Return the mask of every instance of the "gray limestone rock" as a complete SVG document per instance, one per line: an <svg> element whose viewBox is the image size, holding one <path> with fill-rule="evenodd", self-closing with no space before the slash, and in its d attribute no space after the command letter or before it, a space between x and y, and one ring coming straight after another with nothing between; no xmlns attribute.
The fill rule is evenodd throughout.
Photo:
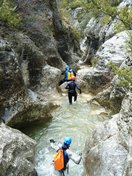
<svg viewBox="0 0 132 176"><path fill-rule="evenodd" d="M60 77L60 70L54 67L51 67L46 64L45 58L43 54L34 44L29 38L21 33L16 33L12 43L14 43L14 51L12 48L10 43L5 40L0 39L0 94L0 118L2 118L6 124L17 128L20 127L25 126L34 121L40 121L51 117L50 111L57 106L54 106L48 99L51 91L55 91L58 85ZM28 87L32 90L36 90L37 98L31 99L31 93L32 91L32 98L35 92L30 90L30 96L28 92ZM37 90L39 93L44 92L43 96L37 95ZM18 46L17 41L19 44ZM47 99L46 97L47 94Z"/></svg>
<svg viewBox="0 0 132 176"><path fill-rule="evenodd" d="M128 94L124 99L122 103L122 108L119 114L114 115L111 120L108 120L98 126L96 130L93 133L92 137L88 139L87 140L85 146L84 155L84 159L85 175L92 176L107 176L105 175L114 176L131 176L132 172L131 168L132 162L132 109L132 94L128 92Z"/></svg>
<svg viewBox="0 0 132 176"><path fill-rule="evenodd" d="M95 94L99 92L104 88L105 88L106 84L108 84L109 83L111 79L108 72L102 71L93 67L88 67L80 69L77 73L77 82L80 86L82 90L83 91L87 93L91 92Z"/></svg>
<svg viewBox="0 0 132 176"><path fill-rule="evenodd" d="M14 99L19 96L19 99L24 99L26 95L26 87L25 87L23 78L20 65L18 61L17 56L15 52L12 48L10 44L5 40L0 39L0 73L1 71L0 78L0 111L2 116L4 109L4 108L8 106L9 104L9 99L13 99L12 103L14 103Z"/></svg>
<svg viewBox="0 0 132 176"><path fill-rule="evenodd" d="M34 163L35 155L35 148L36 142L27 136L21 133L20 131L10 128L3 124L1 124L0 127L0 169L0 176L35 176L35 161Z"/></svg>
<svg viewBox="0 0 132 176"><path fill-rule="evenodd" d="M110 39L105 42L100 48L97 52L96 55L96 56L98 59L96 66L98 68L103 69L107 67L107 65L110 61L114 64L118 65L119 66L124 62L129 55L128 51L126 49L126 43L129 38L128 33L127 35L127 31L123 31L123 32L117 34Z"/></svg>

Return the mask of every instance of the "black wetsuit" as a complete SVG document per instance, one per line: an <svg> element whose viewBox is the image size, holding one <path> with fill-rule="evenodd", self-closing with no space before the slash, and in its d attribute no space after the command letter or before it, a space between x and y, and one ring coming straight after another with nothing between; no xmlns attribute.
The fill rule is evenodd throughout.
<svg viewBox="0 0 132 176"><path fill-rule="evenodd" d="M81 89L79 88L75 82L76 81L71 81L67 84L66 89L68 89L68 93L69 103L72 104L72 97L74 97L74 101L78 100L77 99L77 96L76 87L79 91L80 89L80 93L81 93Z"/></svg>

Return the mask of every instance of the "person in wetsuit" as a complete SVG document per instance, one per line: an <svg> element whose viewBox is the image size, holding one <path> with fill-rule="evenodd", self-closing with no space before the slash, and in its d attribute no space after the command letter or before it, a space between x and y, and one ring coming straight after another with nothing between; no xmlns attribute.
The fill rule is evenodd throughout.
<svg viewBox="0 0 132 176"><path fill-rule="evenodd" d="M69 160L72 160L75 164L79 164L82 158L82 153L79 153L78 155L69 149L70 147L70 143L71 145L72 139L69 137L65 137L64 139L64 143L62 144L55 144L57 143L53 140L55 139L50 139L50 144L53 149L57 152L60 148L62 148L64 152L64 167L65 165L64 169L63 169L59 171L57 171L59 176L64 176L69 175Z"/></svg>
<svg viewBox="0 0 132 176"><path fill-rule="evenodd" d="M64 74L65 75L64 79L63 79L59 82L59 86L65 82L71 81L71 77L74 76L76 76L76 72L73 70L67 65L66 64L65 69L62 73L62 76Z"/></svg>
<svg viewBox="0 0 132 176"><path fill-rule="evenodd" d="M76 78L74 75L71 79L71 80L67 85L65 88L68 89L68 95L69 103L72 104L72 97L74 97L74 101L78 100L77 99L77 94L76 90L77 88L80 92L81 95L81 90L75 82Z"/></svg>

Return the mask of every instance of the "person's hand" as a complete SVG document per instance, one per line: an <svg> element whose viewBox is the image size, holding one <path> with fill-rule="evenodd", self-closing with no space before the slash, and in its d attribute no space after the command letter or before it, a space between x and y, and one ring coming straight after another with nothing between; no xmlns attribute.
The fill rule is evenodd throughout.
<svg viewBox="0 0 132 176"><path fill-rule="evenodd" d="M82 156L82 152L81 153L80 151L79 156Z"/></svg>
<svg viewBox="0 0 132 176"><path fill-rule="evenodd" d="M55 140L54 139L50 139L50 143L55 143Z"/></svg>

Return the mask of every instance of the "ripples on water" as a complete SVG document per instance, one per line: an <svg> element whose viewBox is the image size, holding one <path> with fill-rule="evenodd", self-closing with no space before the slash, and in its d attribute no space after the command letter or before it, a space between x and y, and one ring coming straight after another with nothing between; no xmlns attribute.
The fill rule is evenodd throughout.
<svg viewBox="0 0 132 176"><path fill-rule="evenodd" d="M56 140L57 141L62 143L65 136L69 136L73 138L72 139L71 150L76 151L74 152L78 153L83 150L86 138L88 137L95 128L97 124L98 124L105 119L98 114L105 111L103 108L97 105L87 103L87 95L82 94L82 95L78 97L78 101L74 103L71 105L69 105L67 96L62 96L60 100L59 98L60 107L56 109L53 113L53 117L50 121L45 124L39 124L35 126L29 128L24 131L25 133L37 141L36 158L36 168L39 176L57 176L55 175L53 167L52 162L54 151L50 148L49 143L49 139L52 138ZM70 162L70 176L81 176L82 174L82 162L78 165L74 164L71 160Z"/></svg>

